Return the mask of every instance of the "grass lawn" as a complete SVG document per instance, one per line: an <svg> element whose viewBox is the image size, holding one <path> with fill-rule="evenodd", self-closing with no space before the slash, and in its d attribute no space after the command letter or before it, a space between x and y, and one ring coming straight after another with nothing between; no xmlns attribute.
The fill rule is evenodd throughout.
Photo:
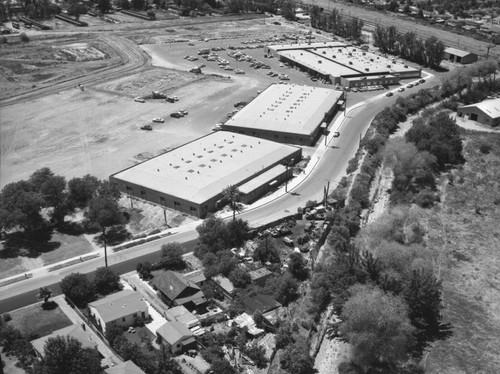
<svg viewBox="0 0 500 374"><path fill-rule="evenodd" d="M52 310L46 310L42 309L41 304L36 304L10 313L12 320L8 322L8 324L18 329L31 340L50 334L54 331L71 325L72 323L61 309L58 307Z"/></svg>
<svg viewBox="0 0 500 374"><path fill-rule="evenodd" d="M25 246L21 240L17 240L10 247L8 241L4 244L0 244L0 277L3 278L27 272L33 269L51 264L90 252L94 249L82 235L73 235L65 234L55 231L46 238L46 243L34 246L33 241L25 240ZM22 257L19 253L23 253Z"/></svg>

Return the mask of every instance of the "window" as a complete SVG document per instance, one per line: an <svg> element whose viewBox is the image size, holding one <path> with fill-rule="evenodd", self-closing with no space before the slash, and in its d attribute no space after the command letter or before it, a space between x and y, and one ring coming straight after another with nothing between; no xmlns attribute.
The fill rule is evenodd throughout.
<svg viewBox="0 0 500 374"><path fill-rule="evenodd" d="M165 205L166 205L166 201L164 197L160 197L160 204Z"/></svg>
<svg viewBox="0 0 500 374"><path fill-rule="evenodd" d="M122 317L122 322L125 322L125 317Z"/></svg>
<svg viewBox="0 0 500 374"><path fill-rule="evenodd" d="M141 190L141 197L145 197L146 195L145 191Z"/></svg>
<svg viewBox="0 0 500 374"><path fill-rule="evenodd" d="M178 207L178 209L181 205L179 202L175 201L174 202L174 207Z"/></svg>
<svg viewBox="0 0 500 374"><path fill-rule="evenodd" d="M191 206L190 207L190 211L193 212L197 212L197 209L195 207Z"/></svg>
<svg viewBox="0 0 500 374"><path fill-rule="evenodd" d="M135 319L137 317L137 313L134 313L133 316Z"/></svg>

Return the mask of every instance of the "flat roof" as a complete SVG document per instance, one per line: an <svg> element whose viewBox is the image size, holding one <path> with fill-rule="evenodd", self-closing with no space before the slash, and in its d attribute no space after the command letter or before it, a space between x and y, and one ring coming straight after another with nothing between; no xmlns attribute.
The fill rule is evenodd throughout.
<svg viewBox="0 0 500 374"><path fill-rule="evenodd" d="M242 127L250 129L255 129L310 136L321 123L326 112L329 112L343 94L343 92L331 89L291 84L282 85L278 84L272 84L258 96L226 122L222 127Z"/></svg>
<svg viewBox="0 0 500 374"><path fill-rule="evenodd" d="M296 152L299 148L245 135L230 132L218 131L183 145L175 149L112 175L113 177L122 181L140 185L159 192L184 199L196 203L201 204L221 193L224 188L230 185L238 185L242 183L274 163L278 162Z"/></svg>
<svg viewBox="0 0 500 374"><path fill-rule="evenodd" d="M496 98L498 99L489 99L478 103L467 105L460 107L460 109L476 107L492 118L499 118L500 116L500 98Z"/></svg>
<svg viewBox="0 0 500 374"><path fill-rule="evenodd" d="M293 49L302 49L322 47L339 47L347 46L347 44L341 42L337 42L333 41L335 42L321 42L307 43L285 44L273 45L269 45L268 48L273 50L278 51Z"/></svg>
<svg viewBox="0 0 500 374"><path fill-rule="evenodd" d="M394 58L387 58L354 46L349 46L341 44L323 45L319 43L316 45L308 45L300 44L284 46L279 50L279 54L313 70L325 75L342 76L352 75L381 74L385 73L392 74L419 70L408 65Z"/></svg>
<svg viewBox="0 0 500 374"><path fill-rule="evenodd" d="M450 47L446 47L448 48L445 48L444 52L450 54L455 55L460 57L464 57L469 55L474 54L474 53Z"/></svg>
<svg viewBox="0 0 500 374"><path fill-rule="evenodd" d="M239 191L243 194L248 194L264 184L270 182L275 178L276 178L283 173L286 172L286 167L280 164L272 168L249 181L238 187Z"/></svg>

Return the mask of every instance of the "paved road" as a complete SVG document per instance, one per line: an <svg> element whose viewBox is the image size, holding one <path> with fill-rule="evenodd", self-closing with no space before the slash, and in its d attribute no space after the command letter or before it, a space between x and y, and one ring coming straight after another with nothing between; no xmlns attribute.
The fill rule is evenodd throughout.
<svg viewBox="0 0 500 374"><path fill-rule="evenodd" d="M346 118L342 113L336 122L341 123L339 138L329 138L328 146L320 145L324 150L323 156L319 159L309 161L317 164L308 177L288 193L252 210L240 214L241 218L247 220L253 228L276 220L284 216L295 212L309 200L321 200L324 186L329 180L333 188L345 172L348 162L356 152L361 134L365 132L375 114L385 106L393 102L396 97L388 98L383 96L378 99L370 99L367 103L349 111ZM56 294L61 292L58 285L60 279L73 272L85 273L92 276L96 268L104 265L103 257L88 261L0 288L0 313L16 309L32 303L36 300L36 295L38 288L43 286L51 288ZM115 271L120 274L134 270L138 262L145 261L156 262L160 257L160 246L165 243L176 241L183 243L187 252L193 250L197 242L196 222L179 228L179 232L165 238L115 253L111 253L108 257L109 266ZM323 137L319 142L325 142Z"/></svg>

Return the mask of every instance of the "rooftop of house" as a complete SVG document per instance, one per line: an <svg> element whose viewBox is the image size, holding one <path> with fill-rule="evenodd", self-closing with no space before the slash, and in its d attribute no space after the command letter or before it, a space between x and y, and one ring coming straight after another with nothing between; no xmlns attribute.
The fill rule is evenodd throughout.
<svg viewBox="0 0 500 374"><path fill-rule="evenodd" d="M168 322L163 325L157 330L157 334L159 334L165 341L171 345L175 345L180 341L192 338L194 339L194 335L188 328L185 324L177 321L171 321L173 322Z"/></svg>
<svg viewBox="0 0 500 374"><path fill-rule="evenodd" d="M112 367L107 368L103 371L107 374L145 374L133 361L129 360L129 361L124 362Z"/></svg>
<svg viewBox="0 0 500 374"><path fill-rule="evenodd" d="M475 107L479 109L492 118L499 118L500 116L500 98L496 98L498 99L488 99L478 103L467 105L460 107L460 109L465 108L471 108Z"/></svg>
<svg viewBox="0 0 500 374"><path fill-rule="evenodd" d="M193 282L189 280L180 273L170 270L162 271L153 272L154 276L153 280L151 281L169 300L176 301L180 304L183 304L192 301L196 304L200 304L204 302L204 297L200 287Z"/></svg>
<svg viewBox="0 0 500 374"><path fill-rule="evenodd" d="M32 341L31 342L34 348L40 355L44 356L44 349L45 345L49 338L54 338L58 336L69 336L76 339L81 343L83 348L93 348L97 347L97 342L93 340L91 336L80 327L80 325L73 324L64 328L55 331L50 334Z"/></svg>
<svg viewBox="0 0 500 374"><path fill-rule="evenodd" d="M146 311L148 307L140 294L132 290L123 290L105 297L99 300L89 303L89 307L95 308L105 323L114 321L120 318L142 311Z"/></svg>
<svg viewBox="0 0 500 374"><path fill-rule="evenodd" d="M258 294L250 298L243 299L243 304L244 304L248 313L253 315L254 312L258 310L263 314L278 308L282 306L280 303L270 296L262 294Z"/></svg>

